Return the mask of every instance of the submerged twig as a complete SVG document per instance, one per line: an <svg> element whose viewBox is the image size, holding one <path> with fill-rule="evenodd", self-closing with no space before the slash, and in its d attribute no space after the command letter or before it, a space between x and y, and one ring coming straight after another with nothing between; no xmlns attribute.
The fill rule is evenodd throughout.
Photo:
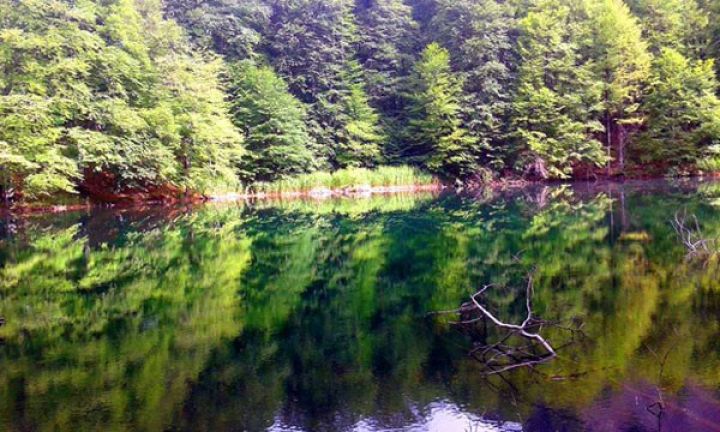
<svg viewBox="0 0 720 432"><path fill-rule="evenodd" d="M484 342L474 347L469 353L472 357L481 362L489 369L488 375L499 374L515 369L525 367L532 369L537 365L550 361L557 356L557 351L541 333L544 327L552 327L582 333L582 328L569 328L560 326L558 322L551 322L534 317L532 301L534 290L534 281L531 274L527 282L525 303L526 315L521 324L506 323L498 318L480 298L494 285L490 284L485 286L470 297L471 302L464 305L457 311L466 317L469 311L479 312L480 316L462 320L456 324L469 325L481 322L491 322L496 328L508 331L492 344ZM512 336L520 336L530 342L522 345L511 344ZM542 349L542 353L538 353L538 348ZM564 343L561 348L569 345Z"/></svg>
<svg viewBox="0 0 720 432"><path fill-rule="evenodd" d="M720 239L716 238L708 238L703 233L698 220L695 214L689 217L685 211L682 215L678 211L674 216L674 218L671 223L677 234L687 251L687 258L701 257L706 258L720 253Z"/></svg>
<svg viewBox="0 0 720 432"><path fill-rule="evenodd" d="M477 301L477 297L483 293L489 286L486 286L477 293L471 296L471 300L480 311L497 326L503 328L518 332L526 338L534 339L544 346L547 351L554 356L556 353L550 344L538 333L531 333L527 331L528 326L531 322L532 316L531 298L533 289L533 280L530 276L528 283L526 300L527 316L521 325L508 324L503 322L498 319Z"/></svg>

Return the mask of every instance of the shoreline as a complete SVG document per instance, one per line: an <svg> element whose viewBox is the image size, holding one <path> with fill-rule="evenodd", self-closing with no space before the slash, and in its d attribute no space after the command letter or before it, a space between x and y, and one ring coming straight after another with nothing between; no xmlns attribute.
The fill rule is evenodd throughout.
<svg viewBox="0 0 720 432"><path fill-rule="evenodd" d="M209 194L191 198L178 198L168 197L168 199L130 200L112 203L94 202L88 200L84 203L62 204L27 204L9 208L0 206L0 214L34 215L39 214L52 214L88 210L96 208L115 208L119 209L149 207L163 207L179 205L198 205L206 203L226 203L256 200L309 199L321 200L344 197L353 198L363 198L375 195L388 195L406 193L431 192L439 192L449 187L440 183L434 183L426 185L408 185L375 187L365 186L360 186L336 189L318 188L305 191L294 191L271 193L263 192Z"/></svg>
<svg viewBox="0 0 720 432"><path fill-rule="evenodd" d="M427 192L438 191L444 190L448 187L437 182L432 184L421 185L379 186L381 187L363 186L358 186L338 189L318 188L304 191L270 192L235 193L208 195L206 201L211 202L227 202L247 200L283 199L287 198L291 199L302 198L325 199L341 197L348 197L357 198L375 195L382 195L402 193Z"/></svg>
<svg viewBox="0 0 720 432"><path fill-rule="evenodd" d="M259 200L309 199L320 200L339 198L361 199L377 195L386 195L425 192L441 192L447 190L474 191L486 188L496 190L521 189L537 185L550 186L568 184L587 183L591 184L602 183L623 184L628 182L647 181L662 181L667 177L629 177L625 178L572 179L561 181L536 181L521 179L503 179L484 184L467 185L459 189L439 182L423 185L407 185L374 187L365 185L335 189L319 188L304 191L228 193L210 194L185 198L168 197L167 199L131 199L124 201L111 203L93 202L88 199L84 203L60 204L25 204L9 208L0 205L0 215L24 215L53 214L102 208L113 208L120 209L150 207L165 207L181 205L196 205L208 203L226 203ZM720 179L718 175L679 177L678 181L711 181Z"/></svg>

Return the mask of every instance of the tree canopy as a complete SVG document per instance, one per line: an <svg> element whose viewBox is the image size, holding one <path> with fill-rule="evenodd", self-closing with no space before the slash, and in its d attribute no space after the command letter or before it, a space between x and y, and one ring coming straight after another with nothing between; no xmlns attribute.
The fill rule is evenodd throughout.
<svg viewBox="0 0 720 432"><path fill-rule="evenodd" d="M470 181L493 176L560 178L645 174L693 174L720 166L717 72L720 53L720 10L715 2L703 0L457 0L0 0L0 193L5 201L26 197L34 199L59 193L108 194L156 189L198 193L241 187L319 170L406 164L419 166L449 180Z"/></svg>
<svg viewBox="0 0 720 432"><path fill-rule="evenodd" d="M90 172L101 172L111 179L112 187L133 187L168 183L201 191L212 186L237 182L233 165L243 150L241 137L230 121L220 78L224 66L221 59L192 51L182 36L183 32L176 24L163 18L160 2L123 0L112 2L80 2L22 0L0 2L0 13L3 17L0 33L0 61L4 66L0 81L3 89L0 98L0 143L4 193L12 190L34 196L61 191L73 191Z"/></svg>

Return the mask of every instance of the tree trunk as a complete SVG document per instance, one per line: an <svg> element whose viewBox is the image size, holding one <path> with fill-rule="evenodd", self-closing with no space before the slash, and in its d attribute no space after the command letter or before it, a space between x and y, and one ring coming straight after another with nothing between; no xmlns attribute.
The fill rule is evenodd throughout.
<svg viewBox="0 0 720 432"><path fill-rule="evenodd" d="M607 175L611 177L611 164L612 132L612 122L610 113L607 110L606 115L606 143L608 160L607 163Z"/></svg>
<svg viewBox="0 0 720 432"><path fill-rule="evenodd" d="M621 220L622 232L627 232L629 229L629 223L626 211L625 192L624 185L622 185L620 191L620 200Z"/></svg>
<svg viewBox="0 0 720 432"><path fill-rule="evenodd" d="M624 174L625 162L625 135L626 135L624 127L622 125L618 125L618 158L619 166L621 174Z"/></svg>
<svg viewBox="0 0 720 432"><path fill-rule="evenodd" d="M5 208L10 208L10 198L11 200L10 194L12 190L11 181L10 183L9 176L5 174L5 170L1 168L0 169L3 173L1 178L2 182L0 185L0 193L2 196L2 200Z"/></svg>
<svg viewBox="0 0 720 432"><path fill-rule="evenodd" d="M187 181L189 177L190 165L189 157L185 154L182 161L184 178L185 185L184 190L184 195L187 199L190 195L190 190L188 184L187 186Z"/></svg>
<svg viewBox="0 0 720 432"><path fill-rule="evenodd" d="M608 184L609 209L609 224L610 240L612 244L614 237L615 222L614 219L614 209L613 202L612 185Z"/></svg>

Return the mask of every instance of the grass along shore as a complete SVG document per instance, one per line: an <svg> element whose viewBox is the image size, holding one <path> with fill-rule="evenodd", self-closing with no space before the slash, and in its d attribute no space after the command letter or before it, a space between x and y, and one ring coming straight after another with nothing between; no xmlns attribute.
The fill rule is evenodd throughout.
<svg viewBox="0 0 720 432"><path fill-rule="evenodd" d="M305 174L268 183L256 183L252 185L242 194L225 194L211 195L211 199L231 199L245 197L285 196L316 196L381 193L406 192L437 189L441 187L440 181L431 175L409 166L382 166L374 169L358 168L347 168L332 172L317 172Z"/></svg>

